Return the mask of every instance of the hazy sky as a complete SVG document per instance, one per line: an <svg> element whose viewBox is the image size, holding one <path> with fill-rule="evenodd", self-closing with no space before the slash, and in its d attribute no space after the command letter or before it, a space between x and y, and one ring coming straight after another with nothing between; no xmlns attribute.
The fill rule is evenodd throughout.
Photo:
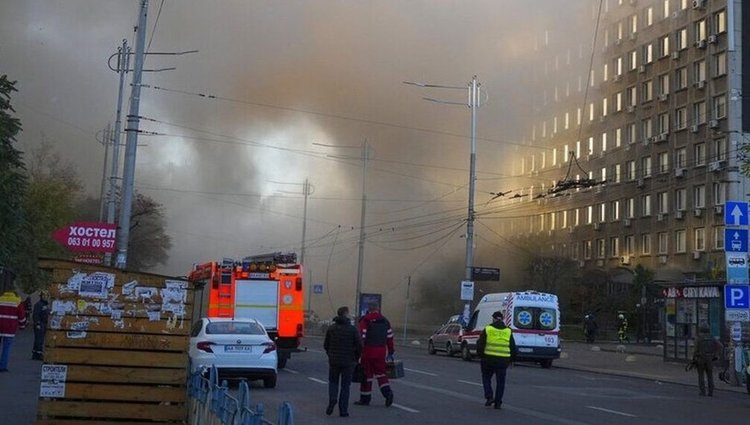
<svg viewBox="0 0 750 425"><path fill-rule="evenodd" d="M142 121L140 129L164 135L140 138L136 188L164 204L174 245L169 263L157 272L184 275L194 263L222 257L236 257L275 249L298 250L301 241L302 209L301 186L274 182L302 183L308 177L315 189L309 201L307 263L314 282L330 282L331 299L312 301L322 309L353 299L362 178L361 161L327 157L325 155L358 157L365 138L372 146L368 183L368 234L365 291L397 292L400 299L407 274L427 273L434 262L464 256L463 230L451 233L465 215L468 160L469 108L425 102L422 95L465 103L467 90L426 90L401 84L405 80L465 86L475 73L482 84L486 102L479 111L478 136L483 139L478 143L478 204L489 200L488 192L509 189L499 176L505 174L502 148L519 142L524 134L530 88L521 85L534 41L549 20L558 19L569 0L363 1L150 0L147 37L151 52L200 51L196 54L174 57L147 57L146 68L177 67L174 71L144 74L143 84L220 97L215 99L146 88L142 92L141 115L161 122ZM74 162L90 193L98 195L104 150L94 135L114 119L118 76L107 67L107 60L125 38L133 42L139 2L135 0L3 0L0 4L0 73L19 81L13 102L25 129L19 140L24 151L45 138L53 142L64 158ZM478 256L494 246L478 238ZM326 148L314 144L348 145L356 148ZM501 244L491 233L484 238Z"/></svg>

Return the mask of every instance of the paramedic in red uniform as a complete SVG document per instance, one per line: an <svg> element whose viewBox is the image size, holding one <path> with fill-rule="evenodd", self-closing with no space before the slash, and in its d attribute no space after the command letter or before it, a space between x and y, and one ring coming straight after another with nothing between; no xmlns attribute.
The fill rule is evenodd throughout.
<svg viewBox="0 0 750 425"><path fill-rule="evenodd" d="M372 381L377 380L380 391L385 398L385 406L392 406L394 396L386 372L386 353L389 359L394 355L393 331L389 322L379 311L377 304L371 303L368 307L368 313L359 320L359 328L364 346L361 357L361 361L365 374L365 378L360 387L360 400L355 402L356 405L369 405L372 397Z"/></svg>
<svg viewBox="0 0 750 425"><path fill-rule="evenodd" d="M22 300L14 291L10 290L0 295L0 372L7 372L11 347L18 328L26 324L26 314Z"/></svg>

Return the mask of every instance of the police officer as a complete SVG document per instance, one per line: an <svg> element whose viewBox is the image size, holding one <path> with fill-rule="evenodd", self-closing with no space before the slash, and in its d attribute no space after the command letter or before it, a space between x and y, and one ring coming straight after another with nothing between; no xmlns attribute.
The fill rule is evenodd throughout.
<svg viewBox="0 0 750 425"><path fill-rule="evenodd" d="M501 409L502 400L504 393L507 368L514 359L516 348L511 329L506 326L503 320L503 312L497 311L492 314L493 323L484 328L477 342L477 351L481 359L481 369L482 379L486 401L485 406L492 406L496 409ZM493 397L492 382L492 375L496 375L496 389Z"/></svg>

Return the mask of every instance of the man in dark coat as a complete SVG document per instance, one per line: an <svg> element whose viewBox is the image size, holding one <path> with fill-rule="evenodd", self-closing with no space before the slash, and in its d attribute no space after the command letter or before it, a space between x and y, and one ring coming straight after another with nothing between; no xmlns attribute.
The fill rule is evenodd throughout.
<svg viewBox="0 0 750 425"><path fill-rule="evenodd" d="M713 362L717 360L722 356L723 348L722 344L713 338L710 334L710 330L706 328L700 328L700 339L696 345L693 357L693 362L698 373L700 395L703 396L707 395L712 397L714 388L713 371ZM708 382L708 392L706 395L706 378Z"/></svg>
<svg viewBox="0 0 750 425"><path fill-rule="evenodd" d="M345 417L349 416L348 411L350 388L354 368L361 355L362 349L362 342L357 328L351 324L348 307L340 307L337 312L337 317L333 319L333 323L327 330L324 342L324 348L329 358L329 402L326 412L330 416L338 402L340 416Z"/></svg>
<svg viewBox="0 0 750 425"><path fill-rule="evenodd" d="M44 342L47 326L49 314L48 294L43 290L40 294L40 299L33 307L33 314L32 314L34 329L34 344L32 354L32 360L43 360L43 356Z"/></svg>
<svg viewBox="0 0 750 425"><path fill-rule="evenodd" d="M486 402L484 406L492 406L496 409L501 409L502 401L504 393L507 368L515 358L516 347L511 329L507 327L503 320L503 312L497 311L492 314L493 322L482 331L477 341L477 352L481 358L481 372ZM493 374L496 378L496 388L493 396L492 381Z"/></svg>

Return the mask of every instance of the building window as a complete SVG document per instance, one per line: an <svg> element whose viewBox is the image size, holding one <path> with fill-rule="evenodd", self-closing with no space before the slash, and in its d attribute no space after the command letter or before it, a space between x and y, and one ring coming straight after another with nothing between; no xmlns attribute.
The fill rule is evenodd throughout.
<svg viewBox="0 0 750 425"><path fill-rule="evenodd" d="M605 132L603 132L601 138L601 151L604 152L607 150L607 133Z"/></svg>
<svg viewBox="0 0 750 425"><path fill-rule="evenodd" d="M608 72L608 65L606 62L603 66L603 81L607 82L609 77Z"/></svg>
<svg viewBox="0 0 750 425"><path fill-rule="evenodd" d="M645 26L649 26L653 25L654 13L653 6L650 6L644 9L644 24Z"/></svg>
<svg viewBox="0 0 750 425"><path fill-rule="evenodd" d="M631 33L633 34L637 32L638 28L638 16L634 14L630 17L629 22L629 28Z"/></svg>
<svg viewBox="0 0 750 425"><path fill-rule="evenodd" d="M658 169L660 174L667 173L669 172L669 153L667 152L662 152L657 154L658 164Z"/></svg>
<svg viewBox="0 0 750 425"><path fill-rule="evenodd" d="M651 244L652 246L651 234L646 233L648 234L643 234L641 237L642 241L641 242L642 254L645 255L650 255L651 253Z"/></svg>
<svg viewBox="0 0 750 425"><path fill-rule="evenodd" d="M647 118L642 121L642 136L644 140L649 138L653 136L652 120L651 118Z"/></svg>
<svg viewBox="0 0 750 425"><path fill-rule="evenodd" d="M638 101L637 93L637 89L634 85L633 87L629 87L627 90L628 96L628 105L631 106L636 106Z"/></svg>
<svg viewBox="0 0 750 425"><path fill-rule="evenodd" d="M623 73L623 58L621 57L617 57L614 64L615 70L615 75L620 77Z"/></svg>
<svg viewBox="0 0 750 425"><path fill-rule="evenodd" d="M658 212L663 214L669 212L668 193L669 192L661 192L657 194L658 202Z"/></svg>
<svg viewBox="0 0 750 425"><path fill-rule="evenodd" d="M606 254L605 249L605 240L603 239L598 239L596 240L597 258L605 258Z"/></svg>
<svg viewBox="0 0 750 425"><path fill-rule="evenodd" d="M727 57L726 52L720 52L714 56L714 68L715 76L719 76L726 75L727 71L727 67L726 62Z"/></svg>
<svg viewBox="0 0 750 425"><path fill-rule="evenodd" d="M611 221L619 221L620 219L620 204L619 200L614 200L616 201L611 201L610 205L611 217Z"/></svg>
<svg viewBox="0 0 750 425"><path fill-rule="evenodd" d="M622 111L623 105L623 93L618 91L615 95L615 111L618 112Z"/></svg>
<svg viewBox="0 0 750 425"><path fill-rule="evenodd" d="M669 133L669 114L670 113L666 112L665 113L659 114L658 118L659 134L664 134Z"/></svg>
<svg viewBox="0 0 750 425"><path fill-rule="evenodd" d="M694 208L705 208L705 185L698 185L694 187Z"/></svg>
<svg viewBox="0 0 750 425"><path fill-rule="evenodd" d="M679 230L675 231L675 251L678 253L685 253L686 251L686 231L684 230Z"/></svg>
<svg viewBox="0 0 750 425"><path fill-rule="evenodd" d="M679 189L675 190L675 200L674 198L675 205L675 209L678 211L684 211L686 208L686 189L682 188L683 189Z"/></svg>
<svg viewBox="0 0 750 425"><path fill-rule="evenodd" d="M706 148L705 143L696 143L694 146L694 154L695 166L706 166Z"/></svg>
<svg viewBox="0 0 750 425"><path fill-rule="evenodd" d="M584 259L591 259L592 253L592 241L588 240L584 242Z"/></svg>
<svg viewBox="0 0 750 425"><path fill-rule="evenodd" d="M668 252L668 234L665 232L661 232L657 234L658 242L658 253L661 254L667 254Z"/></svg>
<svg viewBox="0 0 750 425"><path fill-rule="evenodd" d="M580 224L580 211L577 207L574 211L574 225L577 226Z"/></svg>
<svg viewBox="0 0 750 425"><path fill-rule="evenodd" d="M688 0L679 0L679 6L680 10L686 10L688 7Z"/></svg>
<svg viewBox="0 0 750 425"><path fill-rule="evenodd" d="M653 60L653 45L654 44L650 43L643 46L642 54L643 56L643 63L646 64L651 63Z"/></svg>
<svg viewBox="0 0 750 425"><path fill-rule="evenodd" d="M627 135L628 143L632 144L636 142L637 132L636 127L636 123L629 123L627 129Z"/></svg>
<svg viewBox="0 0 750 425"><path fill-rule="evenodd" d="M662 19L666 19L670 17L670 0L663 0L662 5Z"/></svg>
<svg viewBox="0 0 750 425"><path fill-rule="evenodd" d="M667 35L659 39L660 50L660 54L663 58L664 57L668 56L670 53L669 39L669 35Z"/></svg>
<svg viewBox="0 0 750 425"><path fill-rule="evenodd" d="M621 181L621 165L619 164L615 164L613 168L614 180L615 183L620 183Z"/></svg>
<svg viewBox="0 0 750 425"><path fill-rule="evenodd" d="M627 235L629 236L625 236L625 254L633 256L635 252L635 239L634 235Z"/></svg>
<svg viewBox="0 0 750 425"><path fill-rule="evenodd" d="M727 143L725 137L720 139L714 140L714 155L715 159L719 161L726 160L727 154Z"/></svg>
<svg viewBox="0 0 750 425"><path fill-rule="evenodd" d="M687 75L687 67L680 67L675 72L675 90L686 89L688 84Z"/></svg>
<svg viewBox="0 0 750 425"><path fill-rule="evenodd" d="M713 205L724 205L726 201L727 183L723 182L715 182L712 184L713 200Z"/></svg>
<svg viewBox="0 0 750 425"><path fill-rule="evenodd" d="M619 257L619 237L611 237L609 240L610 244L609 251L610 251L611 257Z"/></svg>
<svg viewBox="0 0 750 425"><path fill-rule="evenodd" d="M698 125L706 123L706 103L703 101L698 101L693 106L693 121L694 125Z"/></svg>
<svg viewBox="0 0 750 425"><path fill-rule="evenodd" d="M641 200L642 206L642 216L645 217L651 216L651 194L647 194L642 196Z"/></svg>
<svg viewBox="0 0 750 425"><path fill-rule="evenodd" d="M589 136L588 143L587 155L592 155L594 152L594 138Z"/></svg>
<svg viewBox="0 0 750 425"><path fill-rule="evenodd" d="M630 160L626 162L626 178L628 181L632 181L636 179L636 169L635 162L634 160Z"/></svg>
<svg viewBox="0 0 750 425"><path fill-rule="evenodd" d="M648 102L653 100L653 80L649 80L645 82L644 82L642 86L642 92L643 100L644 102Z"/></svg>
<svg viewBox="0 0 750 425"><path fill-rule="evenodd" d="M635 199L633 198L627 198L626 201L626 218L630 219L635 218Z"/></svg>
<svg viewBox="0 0 750 425"><path fill-rule="evenodd" d="M675 167L678 168L685 168L686 166L687 159L686 152L686 148L682 147L684 148L679 148L675 150Z"/></svg>
<svg viewBox="0 0 750 425"><path fill-rule="evenodd" d="M662 95L667 94L670 92L670 88L669 84L670 82L669 78L669 74L664 74L660 76L659 77L659 94Z"/></svg>
<svg viewBox="0 0 750 425"><path fill-rule="evenodd" d="M598 222L602 223L606 221L606 203L601 203L600 205L599 203L598 214Z"/></svg>
<svg viewBox="0 0 750 425"><path fill-rule="evenodd" d="M706 32L706 21L704 20L700 20L694 23L694 29L695 41L696 43L702 41L706 40L707 35Z"/></svg>
<svg viewBox="0 0 750 425"><path fill-rule="evenodd" d="M678 50L682 50L687 48L688 39L687 34L687 28L683 28L676 31L676 49Z"/></svg>
<svg viewBox="0 0 750 425"><path fill-rule="evenodd" d="M651 158L650 156L646 156L641 158L641 163L642 177L644 178L648 178L652 176L652 163Z"/></svg>
<svg viewBox="0 0 750 425"><path fill-rule="evenodd" d="M616 147L620 147L622 143L622 129L618 127L618 128L615 129L615 145Z"/></svg>
<svg viewBox="0 0 750 425"><path fill-rule="evenodd" d="M629 70L632 71L636 69L638 65L637 60L637 54L636 50L634 50L628 53L629 63Z"/></svg>
<svg viewBox="0 0 750 425"><path fill-rule="evenodd" d="M608 113L608 98L606 97L605 96L602 100L602 116L606 116Z"/></svg>
<svg viewBox="0 0 750 425"><path fill-rule="evenodd" d="M714 30L717 35L726 31L726 12L727 11L723 10L718 12L714 15Z"/></svg>
<svg viewBox="0 0 750 425"><path fill-rule="evenodd" d="M726 97L724 94L714 97L714 109L713 107L714 114L714 118L718 119L726 117Z"/></svg>
<svg viewBox="0 0 750 425"><path fill-rule="evenodd" d="M687 108L685 107L675 109L675 128L678 130L686 128L687 122Z"/></svg>
<svg viewBox="0 0 750 425"><path fill-rule="evenodd" d="M693 69L694 83L702 82L706 80L706 64L705 60L700 60L693 63Z"/></svg>
<svg viewBox="0 0 750 425"><path fill-rule="evenodd" d="M600 171L600 178L601 176L600 182L602 183L606 183L607 181L607 169L606 167L602 167Z"/></svg>
<svg viewBox="0 0 750 425"><path fill-rule="evenodd" d="M721 250L725 249L724 244L725 244L724 239L724 228L722 227L714 227L714 232L713 230L714 236L714 249Z"/></svg>
<svg viewBox="0 0 750 425"><path fill-rule="evenodd" d="M592 224L593 222L593 205L589 205L586 209L586 224Z"/></svg>
<svg viewBox="0 0 750 425"><path fill-rule="evenodd" d="M706 246L705 245L705 228L694 228L694 249L698 251L705 251Z"/></svg>

